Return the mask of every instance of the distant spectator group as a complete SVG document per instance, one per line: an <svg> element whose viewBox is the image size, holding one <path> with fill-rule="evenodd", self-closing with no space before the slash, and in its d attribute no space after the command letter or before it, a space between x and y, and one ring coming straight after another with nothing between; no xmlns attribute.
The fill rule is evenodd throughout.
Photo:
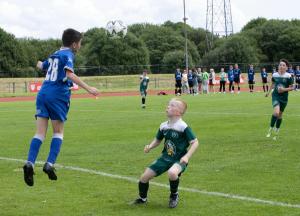
<svg viewBox="0 0 300 216"><path fill-rule="evenodd" d="M241 89L240 83L242 79L241 75L241 71L237 63L234 65L229 65L227 72L222 66L217 76L214 69L210 68L208 73L206 68L201 69L200 67L181 71L178 67L176 70L175 75L175 95L188 94L193 95L215 93L218 91L220 93L240 93ZM247 75L248 84L250 93L253 93L256 80L255 77L255 70L253 64L250 64L248 68ZM295 71L291 65L287 72L291 74L294 79L296 88L298 91L300 88L300 67L296 66ZM260 72L261 78L262 88L265 93L269 90L268 79L268 74L265 67L262 67ZM277 71L276 68L273 68L272 74ZM228 88L226 92L226 85L226 84L228 84ZM218 85L218 89L215 89L216 85Z"/></svg>

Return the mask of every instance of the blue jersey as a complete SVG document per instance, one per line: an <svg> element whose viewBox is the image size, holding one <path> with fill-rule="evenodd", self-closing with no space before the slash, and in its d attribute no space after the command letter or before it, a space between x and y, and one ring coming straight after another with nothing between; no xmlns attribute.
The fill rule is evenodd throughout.
<svg viewBox="0 0 300 216"><path fill-rule="evenodd" d="M235 79L239 79L240 77L241 72L239 68L233 70L234 78Z"/></svg>
<svg viewBox="0 0 300 216"><path fill-rule="evenodd" d="M176 80L180 80L181 82L182 77L182 73L180 71L176 71L175 74L175 78Z"/></svg>
<svg viewBox="0 0 300 216"><path fill-rule="evenodd" d="M253 81L254 79L254 77L255 73L253 69L249 69L248 72L248 79L249 81Z"/></svg>
<svg viewBox="0 0 300 216"><path fill-rule="evenodd" d="M290 68L286 71L293 76L295 75L295 73L293 69L291 68Z"/></svg>
<svg viewBox="0 0 300 216"><path fill-rule="evenodd" d="M300 70L295 70L295 77L297 81L299 80L300 82Z"/></svg>
<svg viewBox="0 0 300 216"><path fill-rule="evenodd" d="M71 93L69 89L72 83L67 77L66 70L74 72L74 54L70 48L61 48L61 49L52 54L48 59L43 62L42 67L43 71L47 71L46 76L39 94L43 95L44 94L60 99L60 100L69 101Z"/></svg>
<svg viewBox="0 0 300 216"><path fill-rule="evenodd" d="M190 71L188 74L188 81L193 81L193 75Z"/></svg>
<svg viewBox="0 0 300 216"><path fill-rule="evenodd" d="M268 77L268 75L266 71L261 71L261 78L263 79Z"/></svg>
<svg viewBox="0 0 300 216"><path fill-rule="evenodd" d="M228 79L229 81L233 81L234 79L234 74L233 70L228 70L227 74L228 72Z"/></svg>

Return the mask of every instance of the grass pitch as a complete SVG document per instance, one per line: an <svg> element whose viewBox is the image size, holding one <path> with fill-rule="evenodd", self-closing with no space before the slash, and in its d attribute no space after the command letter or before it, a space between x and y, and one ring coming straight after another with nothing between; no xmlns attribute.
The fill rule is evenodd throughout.
<svg viewBox="0 0 300 216"><path fill-rule="evenodd" d="M230 216L277 215L300 215L300 207L278 206L275 202L300 205L300 159L299 122L300 118L299 107L299 92L290 93L290 100L285 112L279 139L275 142L264 137L268 129L272 110L270 98L265 98L262 93L251 94L244 92L238 95L224 94L189 96L182 96L188 102L188 110L184 118L198 137L200 145L198 151L194 154L186 171L181 179L180 187L230 194L270 201L271 204L231 198L181 190L180 195L180 203L176 209L167 209L169 192L167 188L154 185L150 185L148 205L144 206L133 206L128 204L137 197L137 184L129 180L114 177L130 177L137 180L145 167L158 157L163 147L162 144L148 154L143 154L143 149L154 137L161 122L166 121L165 107L171 96L148 96L147 101L147 109L141 110L139 97L115 97L95 99L72 99L69 117L65 127L64 142L57 163L61 165L87 169L87 172L57 167L58 181L52 183L42 171L42 165L36 164L35 186L31 188L24 184L22 169L23 162L0 159L0 215L113 215L201 215L205 216L226 215ZM30 141L35 131L34 118L35 106L33 102L0 103L0 157L19 159L26 159ZM41 149L38 160L43 162L47 157L52 133L50 129L48 135ZM165 173L153 181L166 185L169 181ZM105 176L94 173L90 170L116 175L114 176Z"/></svg>

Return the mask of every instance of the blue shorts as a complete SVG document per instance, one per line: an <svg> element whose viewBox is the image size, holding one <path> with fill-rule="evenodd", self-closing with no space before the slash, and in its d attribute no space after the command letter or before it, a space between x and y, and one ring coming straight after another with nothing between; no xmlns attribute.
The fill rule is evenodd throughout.
<svg viewBox="0 0 300 216"><path fill-rule="evenodd" d="M52 120L59 120L63 122L67 120L67 116L69 109L70 105L70 101L68 100L64 100L47 96L48 95L38 95L36 101L36 112L35 117L49 118Z"/></svg>

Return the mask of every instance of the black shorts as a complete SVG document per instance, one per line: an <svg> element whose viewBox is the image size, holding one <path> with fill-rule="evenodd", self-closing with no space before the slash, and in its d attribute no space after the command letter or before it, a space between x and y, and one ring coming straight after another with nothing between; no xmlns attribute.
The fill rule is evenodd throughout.
<svg viewBox="0 0 300 216"><path fill-rule="evenodd" d="M264 84L267 83L267 78L262 78L262 81Z"/></svg>
<svg viewBox="0 0 300 216"><path fill-rule="evenodd" d="M238 84L240 83L240 78L234 78L234 82Z"/></svg>
<svg viewBox="0 0 300 216"><path fill-rule="evenodd" d="M299 84L300 84L300 79L296 79L296 83Z"/></svg>
<svg viewBox="0 0 300 216"><path fill-rule="evenodd" d="M188 81L188 84L191 89L193 86L193 81Z"/></svg>
<svg viewBox="0 0 300 216"><path fill-rule="evenodd" d="M212 80L209 80L209 85L211 86L215 85L214 84Z"/></svg>
<svg viewBox="0 0 300 216"><path fill-rule="evenodd" d="M181 88L182 86L181 80L176 80L175 88L176 87L177 88Z"/></svg>
<svg viewBox="0 0 300 216"><path fill-rule="evenodd" d="M248 80L248 84L255 84L254 80Z"/></svg>

